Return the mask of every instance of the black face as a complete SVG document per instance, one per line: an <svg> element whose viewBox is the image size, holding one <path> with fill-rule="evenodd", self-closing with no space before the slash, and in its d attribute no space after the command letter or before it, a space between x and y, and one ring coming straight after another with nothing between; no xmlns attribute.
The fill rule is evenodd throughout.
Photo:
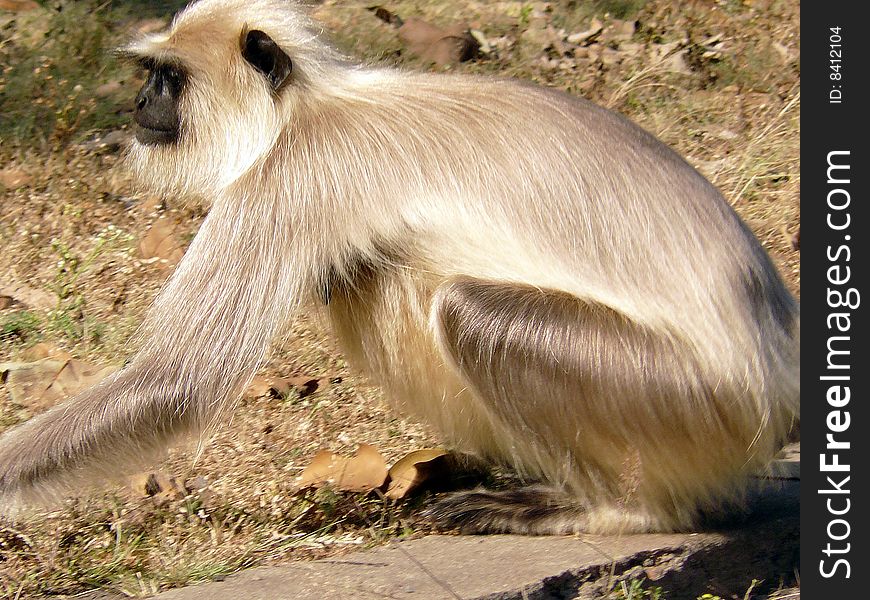
<svg viewBox="0 0 870 600"><path fill-rule="evenodd" d="M178 102L186 79L183 70L176 66L156 63L144 65L149 69L147 80L136 97L135 104L134 120L136 124L135 136L138 142L151 145L172 143L178 140L180 125L180 118L178 108Z"/></svg>
<svg viewBox="0 0 870 600"><path fill-rule="evenodd" d="M136 124L135 133L136 140L140 143L148 145L170 144L178 140L180 132L179 100L187 80L187 75L182 67L176 64L158 62L152 59L139 59L140 63L148 70L148 77L138 94L135 101L134 120ZM258 30L244 31L241 42L241 51L244 59L263 75L273 90L277 92L288 82L293 69L292 61L286 53L264 32Z"/></svg>

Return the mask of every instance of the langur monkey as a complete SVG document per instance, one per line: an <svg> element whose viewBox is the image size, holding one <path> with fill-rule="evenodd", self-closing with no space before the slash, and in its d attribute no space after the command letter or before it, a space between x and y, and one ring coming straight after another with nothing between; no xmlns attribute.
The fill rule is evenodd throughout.
<svg viewBox="0 0 870 600"><path fill-rule="evenodd" d="M397 407L433 426L449 444L492 464L508 466L533 485L514 490L458 492L435 504L430 513L438 524L468 532L595 533L685 530L697 526L700 516L742 497L749 479L779 450L799 415L799 309L761 246L715 188L668 147L621 116L565 93L515 81L451 74L425 74L353 63L328 46L315 23L296 4L280 0L200 0L180 12L165 32L148 34L121 50L149 71L135 102L135 137L128 158L137 177L159 193L205 197L211 208L191 246L144 320L135 356L113 377L0 437L0 507L8 513L33 502L43 503L144 461L184 433L204 429L227 412L263 361L271 341L293 314L321 306L350 359L381 382Z"/></svg>

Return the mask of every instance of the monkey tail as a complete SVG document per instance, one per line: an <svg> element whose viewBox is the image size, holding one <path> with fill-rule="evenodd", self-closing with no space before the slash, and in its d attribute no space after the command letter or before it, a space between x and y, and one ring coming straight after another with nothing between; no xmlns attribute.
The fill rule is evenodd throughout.
<svg viewBox="0 0 870 600"><path fill-rule="evenodd" d="M442 531L458 530L461 534L491 534L508 533L524 535L572 535L582 533L628 534L685 529L672 519L658 517L641 506L627 506L623 503L586 505L559 487L537 484L519 488L495 491L479 488L451 493L423 512L423 517Z"/></svg>
<svg viewBox="0 0 870 600"><path fill-rule="evenodd" d="M588 530L588 514L566 494L555 488L539 485L521 488L499 491L491 491L482 487L453 493L437 502L424 512L424 517L434 523L437 528L444 530L457 530L464 534L509 533L528 535L557 535L577 533Z"/></svg>

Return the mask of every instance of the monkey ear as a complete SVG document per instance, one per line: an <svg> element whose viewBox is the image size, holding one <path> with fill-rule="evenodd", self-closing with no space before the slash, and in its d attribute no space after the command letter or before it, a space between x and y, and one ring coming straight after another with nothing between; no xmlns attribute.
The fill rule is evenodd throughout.
<svg viewBox="0 0 870 600"><path fill-rule="evenodd" d="M249 63L266 76L273 90L278 90L284 83L292 71L292 62L289 56L265 33L259 30L251 30L246 33L242 42L242 55Z"/></svg>

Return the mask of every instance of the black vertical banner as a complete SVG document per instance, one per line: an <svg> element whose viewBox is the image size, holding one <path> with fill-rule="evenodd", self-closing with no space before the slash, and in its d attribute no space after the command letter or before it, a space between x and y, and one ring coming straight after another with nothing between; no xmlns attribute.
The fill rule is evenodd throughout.
<svg viewBox="0 0 870 600"><path fill-rule="evenodd" d="M867 410L870 375L866 311L870 308L870 289L866 288L870 231L867 186L869 176L867 129L870 94L866 92L868 32L860 14L863 3L837 2L810 2L801 8L801 210L802 214L801 257L802 358L801 465L801 596L810 600L867 597L868 510L870 423Z"/></svg>

